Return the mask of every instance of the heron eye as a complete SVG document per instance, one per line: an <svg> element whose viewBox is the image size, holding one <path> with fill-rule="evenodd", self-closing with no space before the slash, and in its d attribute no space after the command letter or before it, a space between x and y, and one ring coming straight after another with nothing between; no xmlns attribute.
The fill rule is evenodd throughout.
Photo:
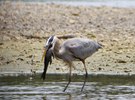
<svg viewBox="0 0 135 100"><path fill-rule="evenodd" d="M52 44L50 44L49 47L50 49L52 46Z"/></svg>

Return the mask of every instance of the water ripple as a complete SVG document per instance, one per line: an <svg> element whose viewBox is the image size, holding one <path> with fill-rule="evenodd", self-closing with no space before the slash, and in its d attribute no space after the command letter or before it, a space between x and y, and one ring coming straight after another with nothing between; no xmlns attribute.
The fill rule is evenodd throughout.
<svg viewBox="0 0 135 100"><path fill-rule="evenodd" d="M135 96L135 85L134 81L129 79L130 80L125 81L125 79L119 78L119 80L113 78L108 80L108 78L95 77L93 79L92 76L90 81L88 78L88 82L86 84L83 92L80 91L83 84L82 78L80 78L80 82L78 79L77 81L73 80L67 89L66 92L62 92L67 83L66 81L59 81L53 82L56 80L52 78L50 78L54 81L49 81L45 82L35 78L36 79L32 80L29 81L27 77L24 77L25 80L21 81L19 79L17 80L7 80L10 78L8 77L9 78L4 78L4 80L2 78L0 79L4 81L2 82L0 84L0 100L10 100L14 99L21 100L88 100L86 99L95 100L106 100L111 99L118 100L122 99L123 100L134 100ZM126 79L128 79L127 76Z"/></svg>

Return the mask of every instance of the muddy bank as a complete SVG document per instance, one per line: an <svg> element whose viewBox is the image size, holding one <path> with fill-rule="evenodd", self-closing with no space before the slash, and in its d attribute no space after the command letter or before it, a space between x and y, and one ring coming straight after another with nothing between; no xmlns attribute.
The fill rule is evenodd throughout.
<svg viewBox="0 0 135 100"><path fill-rule="evenodd" d="M135 74L135 38L134 40L135 34L135 8L124 8L104 7L106 6L100 7L88 7L76 6L78 7L52 4L31 3L15 2L17 3L8 2L4 3L0 3L0 73L9 72L29 73L42 72L43 66L43 62L41 62L42 50L44 43L47 39L42 39L42 37L47 37L53 34L56 35L74 34L78 37L86 37L97 41L103 44L104 48L96 53L91 57L86 60L87 69L89 73L120 74ZM68 68L63 62L53 59L53 64L48 68L48 73L68 73ZM74 62L77 69L73 70L74 73L78 73L80 74L84 72L82 62ZM41 39L31 38L26 38L29 36L41 37Z"/></svg>

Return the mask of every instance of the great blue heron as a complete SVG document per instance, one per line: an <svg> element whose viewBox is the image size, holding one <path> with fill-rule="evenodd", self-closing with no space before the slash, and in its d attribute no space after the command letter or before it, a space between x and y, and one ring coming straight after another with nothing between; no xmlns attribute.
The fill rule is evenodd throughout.
<svg viewBox="0 0 135 100"><path fill-rule="evenodd" d="M98 51L99 48L102 48L102 45L97 42L94 41L89 39L81 38L74 38L68 39L61 44L59 38L58 40L57 36L50 36L46 43L45 48L44 56L42 57L45 57L44 64L44 71L41 77L44 79L45 79L45 77L49 61L51 64L52 60L51 56L54 55L54 57L61 59L68 64L69 68L69 80L66 86L63 91L65 91L70 83L71 81L71 77L72 67L74 67L73 65L73 61L81 61L83 63L86 75L85 73L85 80L83 85L81 89L82 92L85 85L86 80L88 76L87 67L86 69L85 60L86 58L91 56L91 55L97 51Z"/></svg>

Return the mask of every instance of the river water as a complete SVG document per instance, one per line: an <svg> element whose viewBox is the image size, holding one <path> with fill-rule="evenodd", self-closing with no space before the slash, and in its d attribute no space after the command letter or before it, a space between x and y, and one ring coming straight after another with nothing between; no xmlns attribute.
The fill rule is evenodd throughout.
<svg viewBox="0 0 135 100"><path fill-rule="evenodd" d="M50 3L54 2L52 3L63 4L70 5L79 6L77 5L82 6L105 6L120 7L135 7L135 0L39 0L41 1L50 2L48 3L52 2Z"/></svg>
<svg viewBox="0 0 135 100"><path fill-rule="evenodd" d="M79 5L84 6L105 6L120 7L131 7L129 8L134 7L135 7L135 0L20 0L18 1L31 2L35 2L46 3L50 3L63 4L70 5L79 6L77 5L81 6ZM19 0L8 0L11 1L15 1L15 2ZM4 1L5 0L0 0L0 1Z"/></svg>
<svg viewBox="0 0 135 100"><path fill-rule="evenodd" d="M72 81L68 88L66 92L62 92L64 88L67 83L67 75L47 75L47 79L48 80L44 81L40 79L40 75L39 74L37 75L29 75L9 76L1 76L0 79L0 100L135 100L135 76L124 76L98 75L89 75L89 77L86 84L83 92L80 91L83 84L84 77L82 76L78 76L76 75L72 76Z"/></svg>

